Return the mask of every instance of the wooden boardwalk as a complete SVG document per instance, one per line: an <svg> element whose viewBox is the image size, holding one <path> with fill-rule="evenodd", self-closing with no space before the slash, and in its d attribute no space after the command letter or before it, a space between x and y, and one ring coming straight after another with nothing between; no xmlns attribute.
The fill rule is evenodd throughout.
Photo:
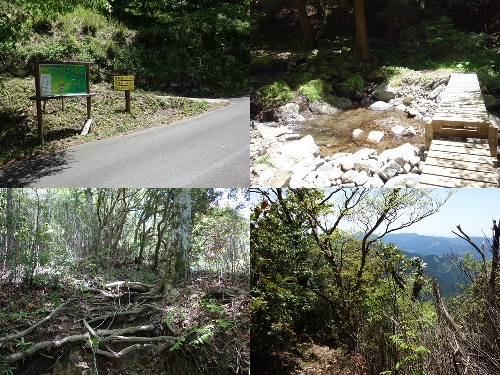
<svg viewBox="0 0 500 375"><path fill-rule="evenodd" d="M426 149L426 160L419 183L416 187L498 187L496 170L497 162L498 127L490 123L484 103L476 74L469 73L467 74L452 74L439 106L430 124L426 125L425 137ZM436 140L434 136L445 136L487 139L489 144Z"/></svg>

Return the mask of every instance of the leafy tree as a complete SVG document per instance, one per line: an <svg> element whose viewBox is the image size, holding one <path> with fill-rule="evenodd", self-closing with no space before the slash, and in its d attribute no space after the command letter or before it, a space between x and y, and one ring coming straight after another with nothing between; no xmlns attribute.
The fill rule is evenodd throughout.
<svg viewBox="0 0 500 375"><path fill-rule="evenodd" d="M252 338L257 344L254 356L262 356L262 351L286 347L306 325L314 326L314 310L320 308L324 335L322 341L331 346L342 346L350 353L371 348L377 343L392 348L396 354L388 360L379 362L377 366L381 371L397 364L408 366L426 351L415 339L400 341L401 336L415 331L419 327L404 328L401 310L416 303L424 284L423 273L424 265L417 259L406 261L399 250L391 246L382 245L379 240L389 233L409 226L437 212L452 193L441 199L428 190L397 190L341 189L333 190L299 189L255 189L262 202L253 211L251 224L252 310ZM377 337L366 322L366 315L376 316L383 307L375 307L369 298L375 293L389 300L394 294L392 320L397 326L380 321L381 334ZM351 221L357 228L349 232L341 229L340 224ZM377 358L382 354L378 352L371 358Z"/></svg>

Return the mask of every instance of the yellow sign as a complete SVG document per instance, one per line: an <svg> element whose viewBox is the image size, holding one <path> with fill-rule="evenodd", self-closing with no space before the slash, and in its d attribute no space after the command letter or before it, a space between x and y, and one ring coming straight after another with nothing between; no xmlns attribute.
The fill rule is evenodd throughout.
<svg viewBox="0 0 500 375"><path fill-rule="evenodd" d="M134 90L134 78L133 74L128 76L114 76L114 89L115 91L119 91Z"/></svg>

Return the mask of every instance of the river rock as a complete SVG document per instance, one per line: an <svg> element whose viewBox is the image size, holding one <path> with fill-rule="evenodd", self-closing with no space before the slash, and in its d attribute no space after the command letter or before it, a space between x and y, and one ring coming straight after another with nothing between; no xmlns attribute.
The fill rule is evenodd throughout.
<svg viewBox="0 0 500 375"><path fill-rule="evenodd" d="M406 130L405 135L410 136L414 136L418 133L416 133L416 129L413 126L409 126Z"/></svg>
<svg viewBox="0 0 500 375"><path fill-rule="evenodd" d="M369 106L368 108L372 110L381 111L387 111L392 109L393 108L392 104L381 101L377 101Z"/></svg>
<svg viewBox="0 0 500 375"><path fill-rule="evenodd" d="M411 188L415 186L419 183L420 175L412 174L406 174L404 175L400 175L393 177L386 182L383 187L386 188L394 188L398 187L407 188Z"/></svg>
<svg viewBox="0 0 500 375"><path fill-rule="evenodd" d="M284 170L280 170L272 177L269 183L269 186L276 187L286 187L288 186L292 176L292 172L290 171Z"/></svg>
<svg viewBox="0 0 500 375"><path fill-rule="evenodd" d="M350 108L352 105L352 101L349 99L344 97L340 97L336 102L336 107L343 110Z"/></svg>
<svg viewBox="0 0 500 375"><path fill-rule="evenodd" d="M372 157L377 155L377 151L374 149L370 149L364 148L354 153L353 155L356 159L365 160L371 159Z"/></svg>
<svg viewBox="0 0 500 375"><path fill-rule="evenodd" d="M312 100L314 101L309 102L309 108L311 112L317 115L322 115L320 114L329 115L333 115L338 113L342 110L326 102L317 100Z"/></svg>
<svg viewBox="0 0 500 375"><path fill-rule="evenodd" d="M297 162L307 157L307 156L319 154L319 147L315 143L313 138L311 135L307 135L299 140L293 141L283 145L281 149L283 155L289 157Z"/></svg>
<svg viewBox="0 0 500 375"><path fill-rule="evenodd" d="M331 181L340 180L341 178L343 173L341 169L337 167L333 168L327 173L329 178Z"/></svg>
<svg viewBox="0 0 500 375"><path fill-rule="evenodd" d="M288 103L284 105L275 110L275 115L276 115L280 118L282 122L292 122L296 121L299 117L299 111L300 107L298 103Z"/></svg>
<svg viewBox="0 0 500 375"><path fill-rule="evenodd" d="M439 85L441 86L436 87L432 92L428 94L427 98L431 100L435 100L439 94L443 91L444 87L444 86Z"/></svg>
<svg viewBox="0 0 500 375"><path fill-rule="evenodd" d="M500 101L494 97L495 96L483 94L483 98L487 112L488 111L496 112L500 110Z"/></svg>
<svg viewBox="0 0 500 375"><path fill-rule="evenodd" d="M377 173L381 179L386 181L390 179L402 171L402 167L395 161L394 160L390 160L389 162L382 167L381 167Z"/></svg>
<svg viewBox="0 0 500 375"><path fill-rule="evenodd" d="M359 172L364 171L371 175L372 171L374 171L378 170L381 166L381 164L376 160L371 159L367 160L360 160L354 163L354 170L355 170Z"/></svg>
<svg viewBox="0 0 500 375"><path fill-rule="evenodd" d="M373 96L382 101L387 101L395 98L396 94L400 91L400 87L391 87L389 83L386 82L381 84L377 86L373 92Z"/></svg>
<svg viewBox="0 0 500 375"><path fill-rule="evenodd" d="M354 165L356 161L356 160L352 154L347 155L335 160L336 164L344 171L348 171L349 170L354 169Z"/></svg>
<svg viewBox="0 0 500 375"><path fill-rule="evenodd" d="M364 130L359 129L355 129L354 131L353 129L352 135L353 139L357 139L361 138L363 131Z"/></svg>
<svg viewBox="0 0 500 375"><path fill-rule="evenodd" d="M255 127L260 133L263 138L270 140L272 140L282 135L290 132L290 130L286 127L285 126L273 127L261 124L257 124Z"/></svg>
<svg viewBox="0 0 500 375"><path fill-rule="evenodd" d="M356 186L362 186L367 182L369 177L366 171L363 170L355 177L354 182Z"/></svg>
<svg viewBox="0 0 500 375"><path fill-rule="evenodd" d="M407 130L401 125L396 125L391 128L391 134L394 136L402 136L405 134L405 130Z"/></svg>
<svg viewBox="0 0 500 375"><path fill-rule="evenodd" d="M334 86L335 92L337 96L347 98L354 97L355 93L355 91L350 83L340 82Z"/></svg>
<svg viewBox="0 0 500 375"><path fill-rule="evenodd" d="M350 183L354 183L355 180L359 173L357 171L353 170L349 170L342 175L341 180L343 184Z"/></svg>
<svg viewBox="0 0 500 375"><path fill-rule="evenodd" d="M384 132L380 131L370 131L369 135L368 133L367 141L373 143L377 144L380 143L384 135Z"/></svg>

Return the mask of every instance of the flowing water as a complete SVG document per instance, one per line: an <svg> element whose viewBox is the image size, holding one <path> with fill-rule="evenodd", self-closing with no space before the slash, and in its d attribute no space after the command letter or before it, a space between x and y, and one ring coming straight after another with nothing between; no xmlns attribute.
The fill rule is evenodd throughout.
<svg viewBox="0 0 500 375"><path fill-rule="evenodd" d="M405 143L410 143L415 146L420 146L424 144L424 123L408 118L406 113L396 110L383 112L371 110L363 107L359 107L343 111L335 115L318 115L314 119L299 123L290 127L301 136L312 135L316 144L320 146L322 156L330 155L340 152L354 152L364 148L374 148L379 153L389 148L394 148ZM416 135L412 136L395 137L391 134L390 129L397 124L405 127L412 126L416 129ZM369 132L374 130L383 131L385 134L381 142L377 145L367 142L366 137ZM360 141L352 139L352 131L359 128L364 131Z"/></svg>

